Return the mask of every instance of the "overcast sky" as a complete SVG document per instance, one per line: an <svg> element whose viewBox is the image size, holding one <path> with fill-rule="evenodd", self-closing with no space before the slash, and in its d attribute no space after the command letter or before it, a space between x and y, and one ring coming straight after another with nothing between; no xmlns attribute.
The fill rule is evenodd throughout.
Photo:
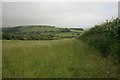
<svg viewBox="0 0 120 80"><path fill-rule="evenodd" d="M87 28L92 26L93 25L98 24L106 20L106 19L110 19L113 17L117 17L118 13L118 3L116 2L106 2L102 3L88 2L3 2L2 5L2 26L5 27L13 27L21 25L37 25L41 24L50 25L54 25L60 27L80 27Z"/></svg>

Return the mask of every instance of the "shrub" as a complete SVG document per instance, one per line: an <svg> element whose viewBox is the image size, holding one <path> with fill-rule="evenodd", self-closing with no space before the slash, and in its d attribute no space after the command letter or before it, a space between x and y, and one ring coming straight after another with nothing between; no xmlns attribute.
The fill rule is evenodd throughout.
<svg viewBox="0 0 120 80"><path fill-rule="evenodd" d="M120 20L119 18L115 18L117 19L114 19L110 21L106 20L108 22L103 23L99 25L94 25L96 26L86 31L81 35L81 39L88 44L101 51L102 54L101 55L105 57L111 56L115 58L119 56L120 58L120 52L119 54L120 50L119 52L120 46L120 42L119 44L120 38Z"/></svg>

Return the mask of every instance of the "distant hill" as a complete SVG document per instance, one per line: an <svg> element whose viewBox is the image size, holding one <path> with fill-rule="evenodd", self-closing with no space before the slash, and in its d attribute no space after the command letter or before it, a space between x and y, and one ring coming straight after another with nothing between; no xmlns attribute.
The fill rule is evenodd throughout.
<svg viewBox="0 0 120 80"><path fill-rule="evenodd" d="M47 39L48 35L49 37L49 39L53 39L66 38L71 38L78 37L83 30L82 28L62 28L53 26L45 25L28 25L26 26L20 26L9 28L10 27L4 28L2 28L3 35L3 39L15 39L15 40L19 38L15 38L17 37L21 37L20 39L25 40L23 39L28 39L28 36L30 40L31 38L33 39L33 37L38 36L35 38L34 39L37 40L35 39L40 40L43 39L41 38L38 38L42 36L47 37L42 40ZM6 36L11 36L10 38L6 38Z"/></svg>
<svg viewBox="0 0 120 80"><path fill-rule="evenodd" d="M4 33L5 32L25 32L38 31L43 31L44 29L44 31L52 28L56 28L53 26L49 26L45 25L47 26L43 25L38 25L40 26L36 25L30 25L28 26L20 26L9 28L11 27L4 28L2 29Z"/></svg>

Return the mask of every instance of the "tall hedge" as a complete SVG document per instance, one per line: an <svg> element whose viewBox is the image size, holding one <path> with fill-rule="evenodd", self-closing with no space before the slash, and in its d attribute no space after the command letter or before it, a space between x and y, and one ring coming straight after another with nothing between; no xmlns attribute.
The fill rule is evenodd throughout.
<svg viewBox="0 0 120 80"><path fill-rule="evenodd" d="M103 24L96 25L92 28L91 28L83 33L81 36L81 39L85 42L91 46L92 46L100 51L101 51L102 54L101 55L105 57L111 56L115 58L116 59L118 59L120 56L120 18L118 18L108 21L107 19L106 22L102 23Z"/></svg>

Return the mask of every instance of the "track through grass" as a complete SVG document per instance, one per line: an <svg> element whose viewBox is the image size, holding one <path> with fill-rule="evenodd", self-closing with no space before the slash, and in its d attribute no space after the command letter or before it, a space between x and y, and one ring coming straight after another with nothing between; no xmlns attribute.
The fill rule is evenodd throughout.
<svg viewBox="0 0 120 80"><path fill-rule="evenodd" d="M3 55L2 53L3 59L3 75L2 73L3 78L42 78L46 77L51 78L66 78L64 77L70 78L74 77L85 78L112 78L110 77L115 78L117 77L117 64L114 64L111 60L103 58L99 55L100 53L96 50L90 47L81 41L79 40L71 39L67 39L65 40L61 40L43 41L3 41Z"/></svg>

